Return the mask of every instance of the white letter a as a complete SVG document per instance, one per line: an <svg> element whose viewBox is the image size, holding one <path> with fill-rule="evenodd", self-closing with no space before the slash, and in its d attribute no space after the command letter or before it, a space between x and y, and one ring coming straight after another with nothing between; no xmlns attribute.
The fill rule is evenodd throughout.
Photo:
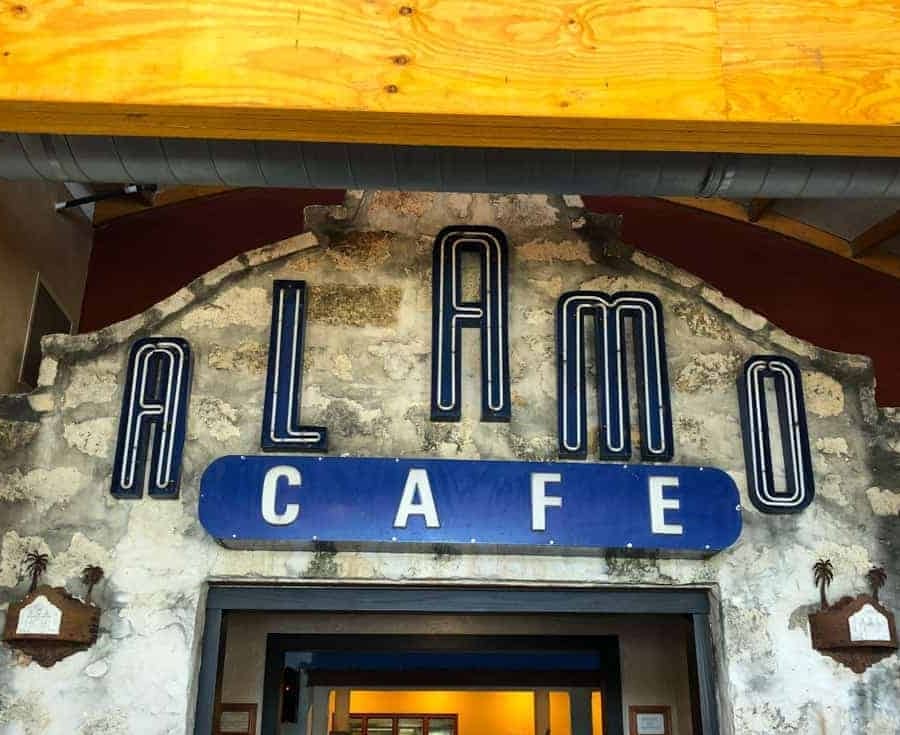
<svg viewBox="0 0 900 735"><path fill-rule="evenodd" d="M426 528L439 528L440 524L427 473L425 469L411 469L408 474L396 515L393 524L395 528L406 528L410 515L419 515L424 517ZM419 501L415 501L418 495Z"/></svg>

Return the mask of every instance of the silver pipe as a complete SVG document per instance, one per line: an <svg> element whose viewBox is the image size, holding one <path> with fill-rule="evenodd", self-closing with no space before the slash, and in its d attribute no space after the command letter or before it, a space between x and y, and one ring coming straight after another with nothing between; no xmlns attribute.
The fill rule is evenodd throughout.
<svg viewBox="0 0 900 735"><path fill-rule="evenodd" d="M571 193L607 195L688 196L744 198L900 198L900 158L871 158L660 152L631 152L439 147L263 141L218 140L0 133L0 179L111 183L302 187L307 188L370 188L468 192Z"/></svg>

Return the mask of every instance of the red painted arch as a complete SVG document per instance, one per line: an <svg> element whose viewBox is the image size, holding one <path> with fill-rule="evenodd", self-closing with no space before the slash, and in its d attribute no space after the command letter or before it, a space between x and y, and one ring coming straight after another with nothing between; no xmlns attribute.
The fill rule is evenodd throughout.
<svg viewBox="0 0 900 735"><path fill-rule="evenodd" d="M874 359L879 405L900 406L900 280L874 271L849 260L763 228L660 199L632 197L585 197L585 205L590 211L623 214L622 240L698 276L736 301L761 314L788 333L826 349L867 355Z"/></svg>
<svg viewBox="0 0 900 735"><path fill-rule="evenodd" d="M751 225L659 199L630 197L584 197L591 211L623 214L623 240L697 275L735 300L760 313L791 334L828 349L869 355L875 362L878 403L900 407L900 281L801 242ZM343 201L343 192L284 189L241 189L150 210L109 222L96 230L82 313L81 331L92 331L141 312L214 267L243 252L303 231L303 207L310 204L336 204Z"/></svg>

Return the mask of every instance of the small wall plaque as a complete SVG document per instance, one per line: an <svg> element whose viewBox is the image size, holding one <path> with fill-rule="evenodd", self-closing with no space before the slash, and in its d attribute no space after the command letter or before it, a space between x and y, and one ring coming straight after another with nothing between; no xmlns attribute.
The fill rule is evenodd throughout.
<svg viewBox="0 0 900 735"><path fill-rule="evenodd" d="M8 610L3 635L4 642L31 657L41 666L49 667L65 657L88 648L96 641L101 609L91 604L80 601L67 593L64 588L58 587L39 586L20 601L11 603Z"/></svg>
<svg viewBox="0 0 900 735"><path fill-rule="evenodd" d="M870 595L863 594L854 598L846 597L822 611L809 615L810 627L813 648L845 665L856 673L863 673L868 667L893 654L898 646L896 628L893 614Z"/></svg>
<svg viewBox="0 0 900 735"><path fill-rule="evenodd" d="M60 632L62 619L62 611L43 595L38 595L27 605L20 609L15 632L16 636L41 635L57 636Z"/></svg>
<svg viewBox="0 0 900 735"><path fill-rule="evenodd" d="M882 642L891 642L890 620L888 616L877 610L870 604L866 603L857 612L850 615L849 620L850 641L856 643L865 641Z"/></svg>
<svg viewBox="0 0 900 735"><path fill-rule="evenodd" d="M630 735L671 735L672 731L671 718L671 708L667 706L629 706Z"/></svg>

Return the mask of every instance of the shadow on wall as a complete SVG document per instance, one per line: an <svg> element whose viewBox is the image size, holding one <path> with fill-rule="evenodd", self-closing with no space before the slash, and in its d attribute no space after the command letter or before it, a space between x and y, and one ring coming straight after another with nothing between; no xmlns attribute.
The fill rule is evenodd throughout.
<svg viewBox="0 0 900 735"><path fill-rule="evenodd" d="M791 334L827 349L870 355L875 361L878 404L900 407L900 321L893 318L900 303L900 281L794 240L748 224L654 198L624 197L585 197L586 207L592 211L623 214L623 240L697 275L735 300L760 313ZM251 189L236 190L147 211L107 223L96 230L81 319L81 331L93 331L143 311L206 272L241 253L297 234L303 230L303 207L314 204L332 205L343 202L343 190Z"/></svg>

